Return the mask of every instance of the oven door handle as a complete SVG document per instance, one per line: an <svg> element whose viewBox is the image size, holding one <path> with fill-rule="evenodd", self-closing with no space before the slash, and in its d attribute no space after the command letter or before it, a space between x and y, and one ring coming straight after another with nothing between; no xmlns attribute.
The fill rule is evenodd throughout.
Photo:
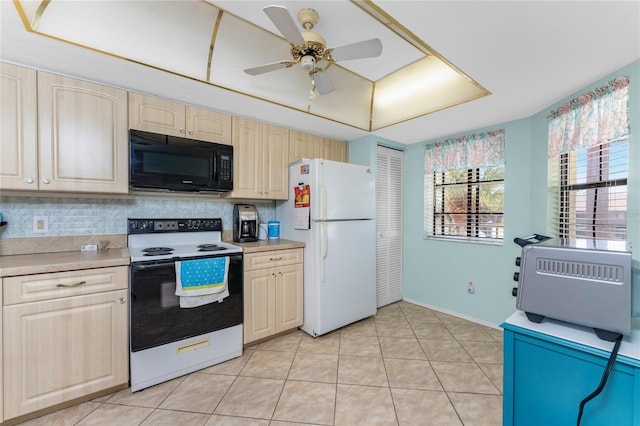
<svg viewBox="0 0 640 426"><path fill-rule="evenodd" d="M152 264L146 265L131 265L131 269L134 270L145 270L161 268L166 267L173 266L173 262L169 263Z"/></svg>

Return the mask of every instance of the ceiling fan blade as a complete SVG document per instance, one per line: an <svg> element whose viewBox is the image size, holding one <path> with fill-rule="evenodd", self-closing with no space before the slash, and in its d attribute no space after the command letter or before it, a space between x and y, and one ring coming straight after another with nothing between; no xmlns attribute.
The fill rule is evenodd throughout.
<svg viewBox="0 0 640 426"><path fill-rule="evenodd" d="M379 56L382 51L382 45L379 39L372 39L336 47L331 50L331 55L336 61L340 61L374 57Z"/></svg>
<svg viewBox="0 0 640 426"><path fill-rule="evenodd" d="M245 69L244 72L250 75L257 75L273 71L290 67L297 63L294 61L283 60L277 62L266 64L256 67Z"/></svg>
<svg viewBox="0 0 640 426"><path fill-rule="evenodd" d="M335 88L326 73L321 71L319 71L314 74L315 84L319 94L322 95L328 94L334 91Z"/></svg>
<svg viewBox="0 0 640 426"><path fill-rule="evenodd" d="M263 10L280 32L290 44L300 45L304 44L304 40L296 24L288 10L284 6L272 5L270 6L266 6Z"/></svg>

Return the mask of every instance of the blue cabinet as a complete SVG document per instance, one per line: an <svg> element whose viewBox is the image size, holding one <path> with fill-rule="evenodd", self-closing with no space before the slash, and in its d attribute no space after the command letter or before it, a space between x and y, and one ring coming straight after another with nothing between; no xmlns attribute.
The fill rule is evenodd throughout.
<svg viewBox="0 0 640 426"><path fill-rule="evenodd" d="M504 366L503 421L504 426L575 425L580 401L598 387L614 343L599 340L590 329L546 319L541 325L529 322L523 312L517 312L504 323ZM585 405L581 426L640 426L640 327L636 320L632 335L624 339L614 368L602 393Z"/></svg>

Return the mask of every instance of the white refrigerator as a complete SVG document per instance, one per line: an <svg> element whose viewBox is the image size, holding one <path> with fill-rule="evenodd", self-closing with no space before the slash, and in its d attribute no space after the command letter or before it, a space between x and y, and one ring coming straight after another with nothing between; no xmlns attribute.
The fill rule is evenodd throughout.
<svg viewBox="0 0 640 426"><path fill-rule="evenodd" d="M373 170L369 167L321 159L303 159L289 165L289 199L276 207L281 237L306 243L304 251L304 323L301 329L312 336L321 335L375 314L376 310L375 201L375 180Z"/></svg>

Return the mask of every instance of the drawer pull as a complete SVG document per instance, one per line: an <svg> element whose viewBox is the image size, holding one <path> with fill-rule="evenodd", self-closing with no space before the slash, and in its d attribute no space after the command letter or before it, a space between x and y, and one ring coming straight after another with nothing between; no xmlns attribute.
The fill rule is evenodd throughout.
<svg viewBox="0 0 640 426"><path fill-rule="evenodd" d="M126 302L126 298L122 297L118 298L118 302L121 304L124 304Z"/></svg>
<svg viewBox="0 0 640 426"><path fill-rule="evenodd" d="M271 261L278 261L283 259L282 255L281 257L273 258L268 259Z"/></svg>
<svg viewBox="0 0 640 426"><path fill-rule="evenodd" d="M86 280L85 282L84 280L77 283L71 284L57 284L56 287L61 288L66 288L77 287L86 284Z"/></svg>

